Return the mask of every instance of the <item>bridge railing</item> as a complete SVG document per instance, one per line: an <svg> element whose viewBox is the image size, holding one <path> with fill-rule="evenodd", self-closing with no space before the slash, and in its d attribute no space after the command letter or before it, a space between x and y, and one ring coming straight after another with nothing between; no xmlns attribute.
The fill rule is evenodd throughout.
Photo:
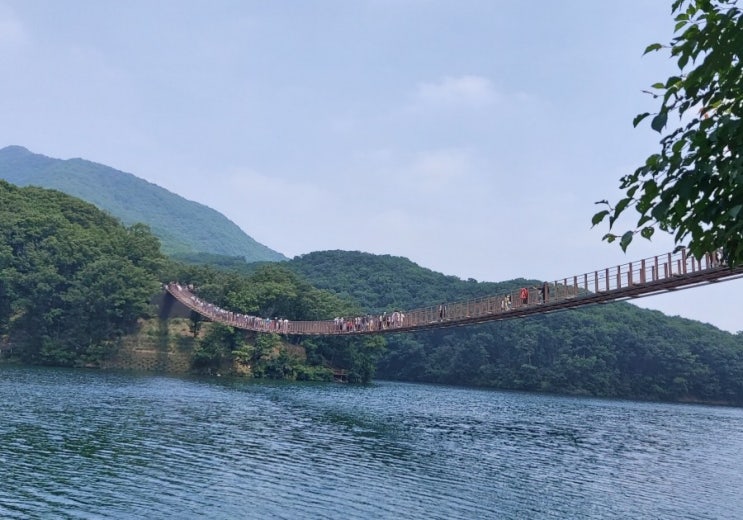
<svg viewBox="0 0 743 520"><path fill-rule="evenodd" d="M720 260L719 255L713 254L707 254L699 260L683 251L660 255L584 274L573 278L573 286L588 292L595 293L607 292L639 285L664 281L677 276L697 273L725 267ZM563 283L567 285L571 281L564 278Z"/></svg>
<svg viewBox="0 0 743 520"><path fill-rule="evenodd" d="M653 292L654 286L661 290L665 287L688 285L717 271L729 270L720 260L719 254L711 253L697 259L681 250L553 281L545 282L539 287L523 287L508 293L480 297L468 300L429 306L406 311L332 320L310 321L273 320L232 313L201 301L187 289L172 283L168 289L179 301L208 318L241 328L263 332L275 332L283 334L316 335L355 334L403 331L488 321L549 311L572 306L571 301L582 300L604 301ZM738 267L734 272L741 273L743 269Z"/></svg>
<svg viewBox="0 0 743 520"><path fill-rule="evenodd" d="M424 328L443 322L457 322L468 323L499 315L509 316L536 305L557 306L566 300L593 297L604 294L636 288L648 288L655 284L662 284L676 277L702 273L726 268L720 260L718 254L707 254L699 260L683 251L655 256L607 268L544 283L542 291L539 287L525 287L527 294L526 299L521 298L521 288L508 293L410 310L399 325L385 330Z"/></svg>

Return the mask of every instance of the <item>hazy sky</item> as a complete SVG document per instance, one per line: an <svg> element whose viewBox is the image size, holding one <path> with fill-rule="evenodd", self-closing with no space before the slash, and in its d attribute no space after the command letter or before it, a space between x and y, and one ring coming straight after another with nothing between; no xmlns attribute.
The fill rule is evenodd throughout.
<svg viewBox="0 0 743 520"><path fill-rule="evenodd" d="M302 1L0 0L0 147L14 144L56 158L82 157L129 172L222 212L258 241L290 257L318 250L339 249L403 256L437 272L492 282L519 277L546 279L561 278L670 251L673 243L666 237L634 243L627 254L600 240L607 228L590 229L597 199L618 199L618 180L658 149L659 136L647 127L632 128L635 114L656 109L656 103L641 91L670 75L674 65L664 54L641 55L648 43L668 41L672 33L671 0L540 0L326 0ZM636 304L711 323L733 332L743 329L743 280L638 300Z"/></svg>

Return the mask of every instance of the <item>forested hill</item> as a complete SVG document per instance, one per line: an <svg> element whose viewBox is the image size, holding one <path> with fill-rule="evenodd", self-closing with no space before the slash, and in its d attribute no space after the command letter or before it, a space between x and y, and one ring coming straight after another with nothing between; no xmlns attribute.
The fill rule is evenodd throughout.
<svg viewBox="0 0 743 520"><path fill-rule="evenodd" d="M222 214L206 206L183 198L167 190L128 173L122 172L106 166L81 159L60 160L33 153L21 146L9 146L0 150L0 178L21 186L32 185L55 189L80 198L93 204L121 220L127 226L138 222L146 224L159 239L166 254L184 256L206 253L245 258L247 262L262 261L280 261L286 259L283 255L257 242Z"/></svg>
<svg viewBox="0 0 743 520"><path fill-rule="evenodd" d="M610 397L735 403L743 405L743 334L733 335L709 325L640 308L628 303L613 303L529 318L389 337L389 348L378 364L376 377L400 380L484 386L506 389L553 392ZM338 251L309 253L288 262L288 267L303 275L315 286L355 300L367 311L379 312L413 308L508 291L537 282L523 279L497 283L465 281L425 269L404 258Z"/></svg>
<svg viewBox="0 0 743 520"><path fill-rule="evenodd" d="M0 180L0 341L12 344L26 362L66 365L98 362L107 354L121 336L133 330L137 320L148 311L151 297L160 290L159 276L165 264L157 239L141 224L126 228L117 220L88 203L57 191L34 187L21 188Z"/></svg>
<svg viewBox="0 0 743 520"><path fill-rule="evenodd" d="M376 255L354 251L335 251L311 252L288 262L289 267L305 277L317 288L330 290L356 302L369 312L409 309L506 292L523 286L542 283L535 280L520 279L497 283L489 282L463 281L455 276L448 276L423 268L406 258L387 255Z"/></svg>

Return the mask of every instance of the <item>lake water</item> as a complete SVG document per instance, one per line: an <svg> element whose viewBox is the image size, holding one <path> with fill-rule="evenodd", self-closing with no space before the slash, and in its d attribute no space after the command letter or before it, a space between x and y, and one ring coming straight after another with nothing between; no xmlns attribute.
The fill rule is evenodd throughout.
<svg viewBox="0 0 743 520"><path fill-rule="evenodd" d="M655 519L743 519L743 409L567 398L423 385L381 382L368 386L258 382L221 379L196 379L77 370L0 367L0 518L68 518L197 519L269 518L550 519L588 518Z"/></svg>

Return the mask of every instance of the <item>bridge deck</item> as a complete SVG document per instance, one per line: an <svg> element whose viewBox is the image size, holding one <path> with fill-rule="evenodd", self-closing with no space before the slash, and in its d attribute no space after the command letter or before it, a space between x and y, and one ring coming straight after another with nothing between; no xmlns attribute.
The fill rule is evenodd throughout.
<svg viewBox="0 0 743 520"><path fill-rule="evenodd" d="M443 304L377 316L370 315L323 321L291 321L256 317L225 310L202 300L186 287L174 283L167 285L166 290L186 306L208 319L241 329L263 332L273 332L290 335L354 335L396 333L465 325L518 318L599 303L630 299L742 277L743 266L732 268L722 265L717 254L708 254L699 261L682 251L657 256L545 283L542 287L525 287L511 293L483 297L470 300Z"/></svg>

